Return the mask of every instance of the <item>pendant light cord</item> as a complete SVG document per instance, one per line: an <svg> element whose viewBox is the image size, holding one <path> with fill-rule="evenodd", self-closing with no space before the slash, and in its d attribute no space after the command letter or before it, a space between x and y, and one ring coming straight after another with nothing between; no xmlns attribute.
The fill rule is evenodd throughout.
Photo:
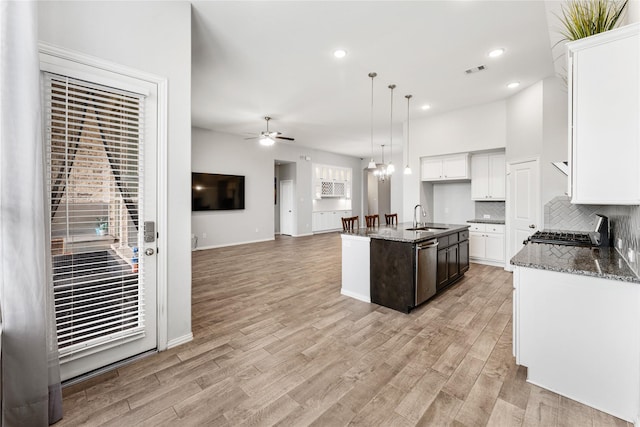
<svg viewBox="0 0 640 427"><path fill-rule="evenodd" d="M374 160L374 156L373 135L373 121L374 117L373 113L374 101L374 79L377 75L377 73L373 72L372 72L367 75L371 78L371 162L375 161Z"/></svg>
<svg viewBox="0 0 640 427"><path fill-rule="evenodd" d="M390 160L390 164L393 163L393 159L392 155L393 145L392 138L393 140L393 131L392 127L393 119L393 91L397 85L393 84L392 84L387 87L391 90L390 103Z"/></svg>
<svg viewBox="0 0 640 427"><path fill-rule="evenodd" d="M412 95L404 95L407 100L407 159L405 173L410 173L409 162L409 152L410 132L410 115L409 117L410 110L409 103L410 105L410 100L412 97Z"/></svg>

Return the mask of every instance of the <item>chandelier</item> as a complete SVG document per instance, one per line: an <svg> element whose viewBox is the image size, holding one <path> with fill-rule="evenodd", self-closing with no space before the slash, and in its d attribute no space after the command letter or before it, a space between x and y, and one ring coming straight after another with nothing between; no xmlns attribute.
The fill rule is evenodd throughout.
<svg viewBox="0 0 640 427"><path fill-rule="evenodd" d="M373 171L374 175L378 177L379 182L384 182L388 179L389 179L393 172L393 170L389 170L389 166L385 164L384 159L384 145L385 144L381 145L382 153L382 163L376 167L377 168Z"/></svg>

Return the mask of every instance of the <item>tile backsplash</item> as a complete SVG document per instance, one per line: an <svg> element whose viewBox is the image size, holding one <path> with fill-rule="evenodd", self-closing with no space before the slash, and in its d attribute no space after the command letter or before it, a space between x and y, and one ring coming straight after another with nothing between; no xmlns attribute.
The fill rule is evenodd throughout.
<svg viewBox="0 0 640 427"><path fill-rule="evenodd" d="M572 204L568 196L560 196L553 199L545 205L544 214L544 228L552 230L583 231L594 231L596 222L595 215L597 213L607 216L610 220L612 243L625 258L635 273L639 274L638 251L640 244L640 206L614 206L592 205L580 205Z"/></svg>
<svg viewBox="0 0 640 427"><path fill-rule="evenodd" d="M475 219L482 219L485 214L490 216L491 219L498 219L502 220L505 219L505 201L494 201L490 202L480 201L475 201Z"/></svg>

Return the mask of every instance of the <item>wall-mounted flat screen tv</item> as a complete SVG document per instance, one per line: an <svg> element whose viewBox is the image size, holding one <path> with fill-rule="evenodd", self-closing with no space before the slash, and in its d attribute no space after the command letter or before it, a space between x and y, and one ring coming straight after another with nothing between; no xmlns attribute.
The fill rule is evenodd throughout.
<svg viewBox="0 0 640 427"><path fill-rule="evenodd" d="M192 211L233 210L241 210L245 208L245 176L217 174L199 173L192 173Z"/></svg>

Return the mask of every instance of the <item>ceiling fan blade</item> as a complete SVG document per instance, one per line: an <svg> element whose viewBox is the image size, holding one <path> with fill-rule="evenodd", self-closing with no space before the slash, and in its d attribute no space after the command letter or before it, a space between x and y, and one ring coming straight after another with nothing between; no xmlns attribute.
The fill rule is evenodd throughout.
<svg viewBox="0 0 640 427"><path fill-rule="evenodd" d="M253 136L255 137L249 137L243 139L245 140L257 139L260 137Z"/></svg>
<svg viewBox="0 0 640 427"><path fill-rule="evenodd" d="M278 136L277 136L274 138L280 139L292 141L295 141L295 139L290 137Z"/></svg>

